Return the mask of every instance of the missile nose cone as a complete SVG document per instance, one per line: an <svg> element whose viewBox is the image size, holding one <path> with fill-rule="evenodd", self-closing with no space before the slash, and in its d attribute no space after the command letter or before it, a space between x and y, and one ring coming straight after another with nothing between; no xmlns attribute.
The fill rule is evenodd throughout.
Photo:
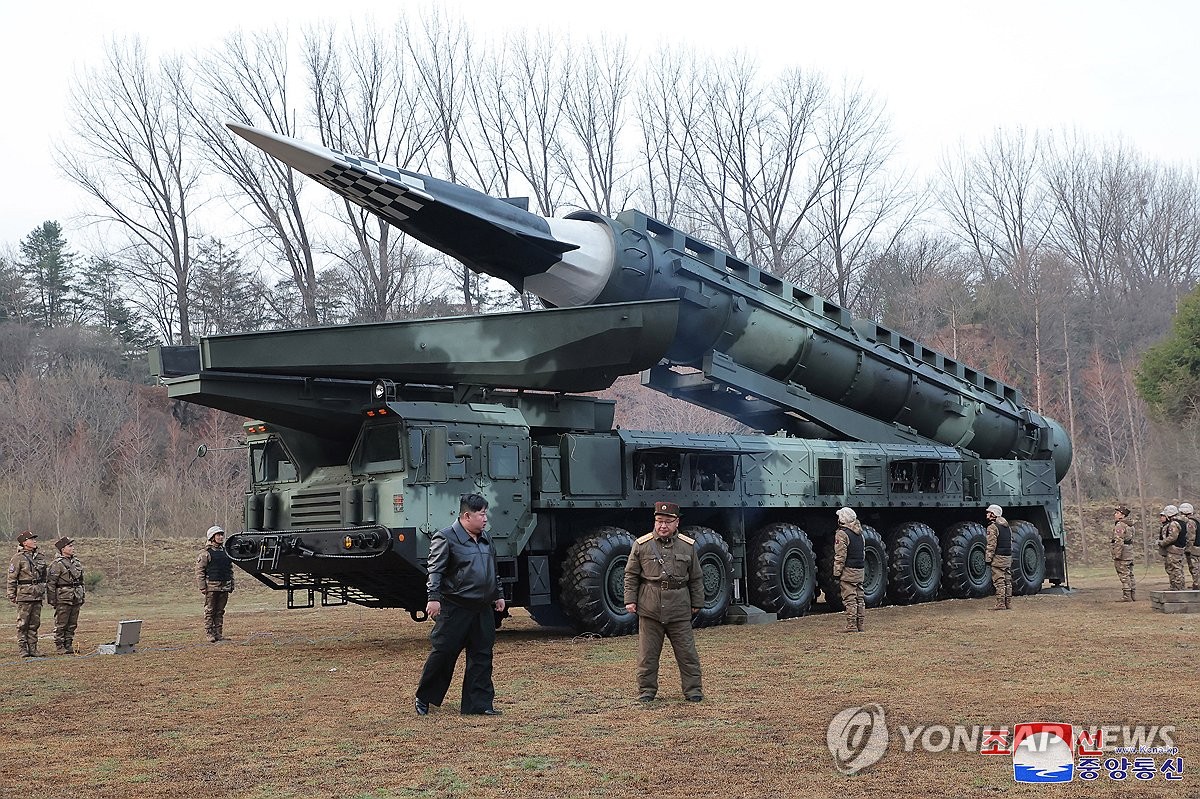
<svg viewBox="0 0 1200 799"><path fill-rule="evenodd" d="M234 123L226 123L229 129L268 154L306 175L315 175L320 174L333 165L346 162L341 156L325 147L304 142L270 131Z"/></svg>

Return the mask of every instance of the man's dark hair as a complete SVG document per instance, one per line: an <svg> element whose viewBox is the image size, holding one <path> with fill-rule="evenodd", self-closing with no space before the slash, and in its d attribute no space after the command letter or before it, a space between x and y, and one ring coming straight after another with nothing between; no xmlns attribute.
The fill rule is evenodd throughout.
<svg viewBox="0 0 1200 799"><path fill-rule="evenodd" d="M473 513L485 510L488 506L486 499L478 494L461 494L459 516L469 512Z"/></svg>

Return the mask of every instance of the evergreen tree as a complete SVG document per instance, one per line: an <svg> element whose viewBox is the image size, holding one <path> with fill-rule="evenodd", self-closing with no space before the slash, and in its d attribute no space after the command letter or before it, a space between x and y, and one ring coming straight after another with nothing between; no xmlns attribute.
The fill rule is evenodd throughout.
<svg viewBox="0 0 1200 799"><path fill-rule="evenodd" d="M24 261L21 265L24 277L32 295L32 308L35 325L45 328L51 328L74 322L78 304L73 295L72 286L75 255L67 250L67 243L57 222L47 221L32 231L20 244L21 251Z"/></svg>
<svg viewBox="0 0 1200 799"><path fill-rule="evenodd" d="M30 311L28 294L21 268L9 258L0 257L0 323L16 321L27 318Z"/></svg>
<svg viewBox="0 0 1200 799"><path fill-rule="evenodd" d="M78 292L82 300L82 321L90 326L107 332L119 342L126 357L142 352L158 341L158 337L149 323L135 310L131 308L122 288L118 266L108 258L96 257L88 260L80 281Z"/></svg>
<svg viewBox="0 0 1200 799"><path fill-rule="evenodd" d="M188 294L192 320L192 334L200 335L250 331L261 329L264 317L261 282L251 267L246 264L238 250L225 247L219 239L209 239L199 244L193 264Z"/></svg>
<svg viewBox="0 0 1200 799"><path fill-rule="evenodd" d="M1200 287L1194 289L1180 302L1168 336L1145 352L1136 374L1136 384L1139 394L1156 412L1166 418L1181 421L1200 417Z"/></svg>

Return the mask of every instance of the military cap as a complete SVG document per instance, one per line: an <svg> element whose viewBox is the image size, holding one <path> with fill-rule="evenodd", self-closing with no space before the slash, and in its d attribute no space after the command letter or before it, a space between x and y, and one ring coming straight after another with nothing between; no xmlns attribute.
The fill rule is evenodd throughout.
<svg viewBox="0 0 1200 799"><path fill-rule="evenodd" d="M997 517L1003 517L1003 509L999 506L995 504L990 504L986 509L985 513L989 513Z"/></svg>
<svg viewBox="0 0 1200 799"><path fill-rule="evenodd" d="M62 551L65 547L74 543L74 540L64 536L53 543L57 550Z"/></svg>
<svg viewBox="0 0 1200 799"><path fill-rule="evenodd" d="M217 525L214 525L207 529L206 536L206 541L210 541L215 535L220 534L225 534L223 528Z"/></svg>
<svg viewBox="0 0 1200 799"><path fill-rule="evenodd" d="M36 539L38 536L31 531L24 531L18 535L17 540L17 544L22 544L26 541L32 539Z"/></svg>
<svg viewBox="0 0 1200 799"><path fill-rule="evenodd" d="M678 504L671 502L660 501L655 503L654 516L660 516L680 518L680 510Z"/></svg>
<svg viewBox="0 0 1200 799"><path fill-rule="evenodd" d="M1123 504L1119 504L1114 508L1115 512L1119 513L1127 517L1131 515L1131 511L1129 507Z"/></svg>

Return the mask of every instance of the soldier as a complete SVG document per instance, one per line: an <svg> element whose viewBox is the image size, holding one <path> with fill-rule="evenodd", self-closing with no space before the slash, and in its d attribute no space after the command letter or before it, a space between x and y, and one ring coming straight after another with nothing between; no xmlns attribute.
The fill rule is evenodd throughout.
<svg viewBox="0 0 1200 799"><path fill-rule="evenodd" d="M692 618L703 607L704 595L702 572L693 539L678 533L680 518L679 505L669 502L656 502L654 514L654 530L636 540L627 562L624 577L624 598L627 612L638 614L639 628L638 675L639 701L652 702L658 691L658 668L664 636L670 640L679 669L683 693L687 701L698 702L703 700L700 664L693 633Z"/></svg>
<svg viewBox="0 0 1200 799"><path fill-rule="evenodd" d="M223 640L223 620L230 593L234 590L233 563L223 548L224 536L224 529L215 525L206 530L206 548L200 552L196 562L195 576L198 587L205 597L204 618L207 639L211 644Z"/></svg>
<svg viewBox="0 0 1200 799"><path fill-rule="evenodd" d="M996 594L996 603L993 610L1011 610L1012 587L1011 574L1011 531L1000 506L993 504L987 507L985 513L988 524L986 531L986 544L985 561L990 565Z"/></svg>
<svg viewBox="0 0 1200 799"><path fill-rule="evenodd" d="M82 564L74 555L73 539L62 537L54 543L59 556L48 567L47 586L48 601L55 609L55 626L54 633L56 652L60 654L74 654L73 639L77 626L81 606L84 602L85 595Z"/></svg>
<svg viewBox="0 0 1200 799"><path fill-rule="evenodd" d="M1169 590L1183 590L1185 586L1183 571L1183 556L1186 544L1186 530L1179 517L1178 508L1174 505L1166 505L1160 515L1161 525L1158 542L1159 547L1164 560L1164 567L1169 579Z"/></svg>
<svg viewBox="0 0 1200 799"><path fill-rule="evenodd" d="M1135 601L1135 586L1133 562L1133 527L1128 521L1131 511L1126 505L1118 505L1114 511L1115 524L1110 543L1114 566L1122 586L1122 601Z"/></svg>
<svg viewBox="0 0 1200 799"><path fill-rule="evenodd" d="M1179 505L1179 509L1184 518L1186 540L1185 557L1188 568L1191 575L1191 590L1200 590L1200 528L1200 522L1193 517L1194 509L1190 503L1184 502Z"/></svg>
<svg viewBox="0 0 1200 799"><path fill-rule="evenodd" d="M854 510L848 507L844 507L837 511L838 526L834 538L834 561L833 574L839 581L841 597L845 611L846 626L843 632L863 632L865 622L865 596L863 584L865 565L865 547L863 530Z"/></svg>
<svg viewBox="0 0 1200 799"><path fill-rule="evenodd" d="M504 612L505 604L497 567L495 550L484 531L488 520L487 501L478 493L461 496L458 521L432 536L429 553L426 614L436 622L430 633L431 649L418 685L414 702L416 713L422 717L428 714L430 705L441 705L449 688L459 655L466 649L466 665L463 679L460 713L467 715L501 715L502 711L494 707L493 650L496 637L495 612Z"/></svg>
<svg viewBox="0 0 1200 799"><path fill-rule="evenodd" d="M18 647L23 657L42 657L37 651L41 612L46 590L47 563L37 551L37 535L29 531L24 531L17 538L18 550L11 559L7 580L7 596L9 601L17 605L17 637Z"/></svg>

